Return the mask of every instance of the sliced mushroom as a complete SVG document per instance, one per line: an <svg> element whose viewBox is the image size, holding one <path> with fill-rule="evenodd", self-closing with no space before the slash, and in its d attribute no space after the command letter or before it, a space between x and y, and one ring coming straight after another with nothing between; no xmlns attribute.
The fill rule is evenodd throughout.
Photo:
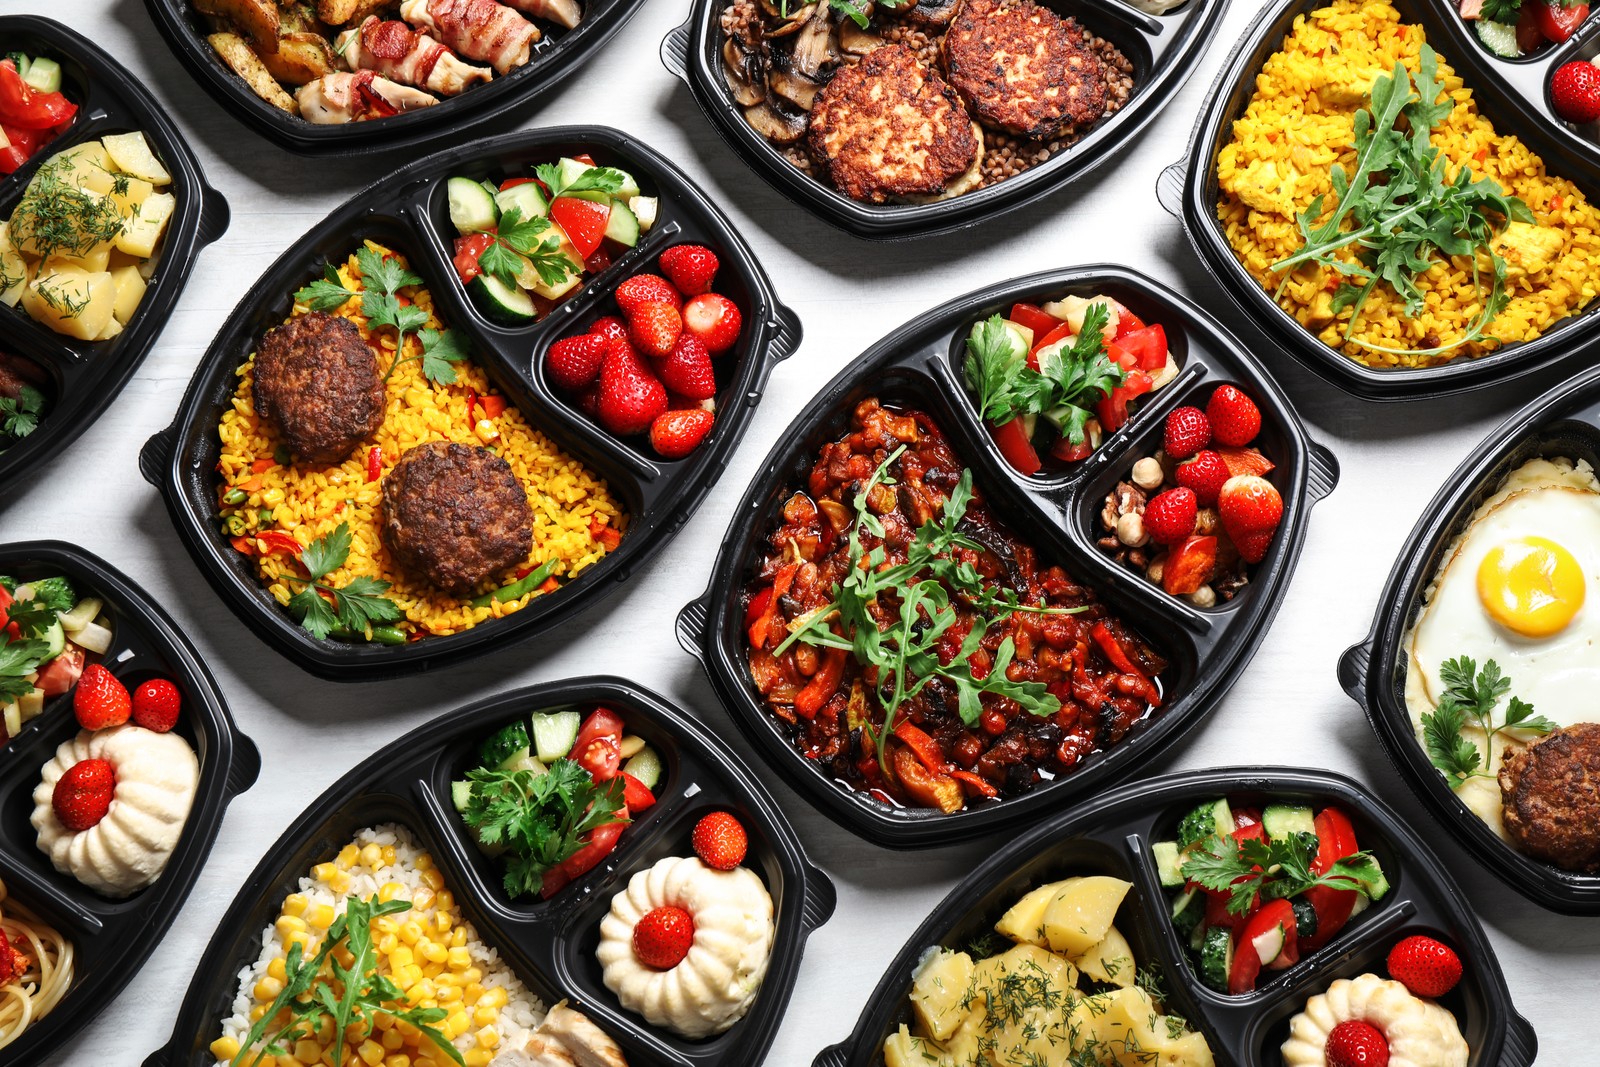
<svg viewBox="0 0 1600 1067"><path fill-rule="evenodd" d="M799 140L806 127L806 122L803 117L785 115L764 102L755 106L746 108L744 113L747 121L758 133L779 145L790 145Z"/></svg>
<svg viewBox="0 0 1600 1067"><path fill-rule="evenodd" d="M838 57L832 42L831 5L819 5L814 15L806 21L794 45L791 56L791 66L796 73L807 78L815 79L828 67L837 62Z"/></svg>
<svg viewBox="0 0 1600 1067"><path fill-rule="evenodd" d="M810 23L820 5L825 12L827 5L807 4L791 11L790 15L779 25L767 28L764 33L767 40L781 39L798 33Z"/></svg>
<svg viewBox="0 0 1600 1067"><path fill-rule="evenodd" d="M812 108L817 94L822 88L821 84L792 71L774 70L768 75L768 84L774 94L809 112Z"/></svg>
<svg viewBox="0 0 1600 1067"><path fill-rule="evenodd" d="M843 52L854 55L865 55L885 44L883 39L857 26L853 20L845 19L840 22L838 32L839 47Z"/></svg>
<svg viewBox="0 0 1600 1067"><path fill-rule="evenodd" d="M766 100L766 87L764 79L753 75L755 68L753 58L739 49L730 38L724 43L723 52L725 78L734 99L740 106L752 106Z"/></svg>

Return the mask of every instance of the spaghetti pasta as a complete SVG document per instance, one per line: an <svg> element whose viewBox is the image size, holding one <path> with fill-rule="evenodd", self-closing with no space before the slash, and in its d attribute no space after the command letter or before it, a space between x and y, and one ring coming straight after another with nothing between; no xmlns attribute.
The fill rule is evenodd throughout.
<svg viewBox="0 0 1600 1067"><path fill-rule="evenodd" d="M66 995L73 979L73 946L63 935L14 902L8 901L4 882L0 881L0 982L0 1050L15 1041L31 1024L55 1008Z"/></svg>

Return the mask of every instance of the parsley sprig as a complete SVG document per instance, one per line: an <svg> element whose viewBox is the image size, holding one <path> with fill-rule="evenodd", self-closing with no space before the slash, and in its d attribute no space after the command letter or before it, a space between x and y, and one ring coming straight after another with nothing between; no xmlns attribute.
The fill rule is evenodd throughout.
<svg viewBox="0 0 1600 1067"><path fill-rule="evenodd" d="M309 577L304 578L291 574L282 575L283 580L300 584L302 588L291 597L287 606L303 627L318 639L325 638L338 626L360 634L375 625L400 621L401 613L397 604L385 595L391 583L367 576L358 576L340 587L319 580L343 565L350 551L351 537L347 523L342 522L331 532L315 540L301 551L299 558Z"/></svg>
<svg viewBox="0 0 1600 1067"><path fill-rule="evenodd" d="M1485 20L1509 24L1514 24L1519 20L1522 10L1523 0L1484 0L1478 18ZM1574 7L1584 2L1584 0L1555 0L1560 7Z"/></svg>
<svg viewBox="0 0 1600 1067"><path fill-rule="evenodd" d="M627 176L622 171L607 167L591 166L575 174L570 182L565 180L559 165L546 163L535 166L535 171L541 183L548 189L550 199L582 192L595 191L616 195L622 188Z"/></svg>
<svg viewBox="0 0 1600 1067"><path fill-rule="evenodd" d="M0 705L8 704L23 698L36 687L27 677L39 668L48 654L48 646L45 641L31 638L14 639L0 629Z"/></svg>
<svg viewBox="0 0 1600 1067"><path fill-rule="evenodd" d="M1310 870L1319 848L1317 834L1301 832L1276 839L1252 838L1240 840L1215 834L1184 856L1180 869L1184 877L1209 890L1230 893L1226 911L1237 916L1248 913L1258 892L1263 899L1292 898L1315 886L1368 892L1385 883L1377 859L1364 850L1337 860L1320 876Z"/></svg>
<svg viewBox="0 0 1600 1067"><path fill-rule="evenodd" d="M285 962L286 978L282 990L248 1032L229 1067L253 1066L267 1056L289 1056L297 1040L316 1037L325 1019L331 1022L331 1034L340 1035L341 1049L349 1027L358 1026L373 1033L377 1016L386 1015L411 1025L457 1064L465 1064L463 1055L436 1025L448 1016L447 1009L409 1007L405 992L378 970L378 959L370 924L379 917L411 910L411 901L399 898L384 903L376 894L368 900L357 896L349 898L344 912L335 919L315 956L306 960L300 941L291 941ZM289 1022L268 1036L269 1029L282 1011L289 1011ZM352 960L349 966L342 965L333 954L342 943Z"/></svg>
<svg viewBox="0 0 1600 1067"><path fill-rule="evenodd" d="M525 264L530 264L543 283L549 286L559 285L570 275L581 269L562 249L559 237L551 232L550 220L541 216L524 217L519 207L513 206L501 214L496 232L485 235L492 238L492 242L478 257L480 269L509 286L517 284Z"/></svg>
<svg viewBox="0 0 1600 1067"><path fill-rule="evenodd" d="M371 329L390 328L396 332L395 357L384 376L385 383L401 365L420 360L425 377L438 384L452 384L457 377L453 364L467 358L463 338L454 330L423 329L429 317L427 312L399 296L401 289L422 284L423 279L408 269L396 258L388 257L364 245L357 253L357 267L362 277L363 287L359 293L346 287L332 263L324 265L324 276L295 292L295 300L314 311L333 313L359 294L361 301L361 311ZM408 357L403 355L406 337L419 331L420 354Z"/></svg>
<svg viewBox="0 0 1600 1067"><path fill-rule="evenodd" d="M17 442L35 431L44 407L44 395L32 386L23 385L16 398L0 397L0 445Z"/></svg>
<svg viewBox="0 0 1600 1067"><path fill-rule="evenodd" d="M1557 728L1555 722L1535 713L1531 704L1510 695L1502 723L1494 725L1494 712L1501 699L1510 693L1511 683L1494 660L1487 660L1480 671L1470 657L1462 656L1442 663L1439 674L1446 688L1433 713L1422 714L1424 739L1431 763L1442 772L1452 790L1474 777L1495 777L1494 769L1488 766L1478 746L1460 735L1463 728L1470 725L1483 731L1492 761L1494 737L1507 729L1546 735Z"/></svg>
<svg viewBox="0 0 1600 1067"><path fill-rule="evenodd" d="M623 806L624 780L619 776L602 783L595 781L588 771L570 759L555 760L543 775L526 770L475 769L467 773L470 790L463 818L483 845L506 847L504 885L511 898L539 893L545 874L584 848L584 836L595 829L627 820L615 814Z"/></svg>
<svg viewBox="0 0 1600 1067"><path fill-rule="evenodd" d="M1074 446L1085 441L1085 425L1092 414L1092 406L1123 383L1127 372L1107 356L1103 331L1109 320L1108 308L1098 300L1087 307L1080 333L1069 343L1041 350L1037 371L1028 365L1026 347L998 314L974 325L968 337L964 372L968 386L976 392L983 418L998 426L1029 415L1046 417Z"/></svg>
<svg viewBox="0 0 1600 1067"><path fill-rule="evenodd" d="M1390 75L1374 80L1367 107L1354 115L1356 163L1352 174L1336 163L1329 173L1336 200L1331 214L1322 222L1326 197L1318 195L1296 219L1304 241L1301 250L1271 266L1284 273L1310 261L1355 281L1342 281L1333 298L1333 313L1352 308L1344 339L1373 350L1401 354L1436 355L1485 339L1488 325L1510 300L1505 260L1492 247L1497 231L1512 221L1534 222L1526 203L1508 194L1492 177L1474 178L1471 168L1462 164L1450 178L1451 163L1431 142L1432 130L1454 111L1455 103L1438 77L1438 57L1428 45L1421 46L1416 83L1399 60ZM1404 302L1407 317L1422 314L1426 298L1418 283L1441 255L1472 257L1474 284L1483 306L1464 334L1449 343L1425 349L1394 349L1353 337L1364 304L1380 282L1387 283ZM1491 278L1485 294L1478 264L1480 255L1488 256ZM1356 263L1341 258L1342 251L1354 247Z"/></svg>
<svg viewBox="0 0 1600 1067"><path fill-rule="evenodd" d="M857 516L848 539L849 575L833 587L831 601L796 622L773 654L780 655L795 642L850 651L861 665L878 669L876 694L885 711L881 734L868 722L863 729L876 748L886 777L890 775L886 739L893 731L897 711L937 676L956 687L959 714L968 727L976 724L982 712L981 695L987 693L1012 699L1030 714L1046 718L1062 706L1042 682L1012 682L1006 674L1016 649L1009 635L997 647L990 670L981 678L974 676L970 662L986 635L990 619L1003 620L1016 611L1056 614L1075 613L1084 609L1022 604L1015 590L986 583L972 563L955 558L954 549L984 550L982 545L958 531L972 496L970 469L963 472L938 517L928 519L917 531L902 563L890 566L881 540L886 529L867 504L875 487L894 485L888 470L905 450L904 444L888 454L853 497ZM946 664L940 654L943 636L960 621L952 593L971 609L972 624L955 655ZM898 601L897 611L883 626L872 611ZM868 551L863 546L863 532L881 541Z"/></svg>

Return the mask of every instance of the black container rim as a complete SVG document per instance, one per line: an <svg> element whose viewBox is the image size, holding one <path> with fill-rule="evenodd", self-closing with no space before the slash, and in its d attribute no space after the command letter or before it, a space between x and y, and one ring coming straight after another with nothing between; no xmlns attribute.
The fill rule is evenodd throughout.
<svg viewBox="0 0 1600 1067"><path fill-rule="evenodd" d="M1200 109L1185 157L1163 170L1157 182L1158 201L1179 220L1206 267L1240 312L1308 370L1359 399L1378 403L1441 398L1503 384L1547 370L1571 368L1587 357L1600 335L1600 301L1561 320L1534 340L1506 345L1476 359L1458 359L1433 367L1380 370L1363 365L1324 343L1281 308L1240 264L1215 221L1215 156L1210 146L1219 143L1220 131L1236 117L1225 106L1227 98L1259 73L1253 56L1282 33L1288 17L1320 7L1323 0L1274 0L1255 20L1226 59ZM1593 190L1600 191L1600 153L1575 153L1531 99L1506 89L1483 49L1468 36L1459 19L1445 18L1442 27L1448 42L1438 48L1479 99L1486 95L1513 112L1519 134L1542 159L1556 159L1580 172ZM1425 0L1395 0L1402 10L1419 4L1424 19L1435 20L1454 9Z"/></svg>
<svg viewBox="0 0 1600 1067"><path fill-rule="evenodd" d="M749 126L730 99L720 70L713 68L708 57L720 51L710 41L720 0L694 0L689 18L662 41L662 63L687 85L704 115L732 152L784 197L828 223L864 240L900 241L948 233L1021 208L1082 179L1119 158L1157 116L1162 106L1186 83L1218 29L1231 0L1190 0L1168 15L1150 15L1121 0L1100 0L1095 11L1132 32L1155 37L1171 26L1165 19L1182 20L1172 55L1117 113L1105 118L1078 143L1027 172L981 190L931 204L875 206L857 202L797 170Z"/></svg>

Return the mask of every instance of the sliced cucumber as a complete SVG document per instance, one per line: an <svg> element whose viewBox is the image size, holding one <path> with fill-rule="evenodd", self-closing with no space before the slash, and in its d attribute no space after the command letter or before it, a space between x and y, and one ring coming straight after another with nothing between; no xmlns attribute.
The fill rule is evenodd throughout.
<svg viewBox="0 0 1600 1067"><path fill-rule="evenodd" d="M1185 879L1181 872L1181 855L1176 841L1158 841L1151 847L1157 867L1160 884L1167 887L1183 885Z"/></svg>
<svg viewBox="0 0 1600 1067"><path fill-rule="evenodd" d="M658 786L662 772L662 763L656 752L647 745L630 758L623 767L623 771L635 778L652 791Z"/></svg>
<svg viewBox="0 0 1600 1067"><path fill-rule="evenodd" d="M1286 929L1279 922L1252 939L1252 946L1264 968L1269 966L1281 956L1286 942Z"/></svg>
<svg viewBox="0 0 1600 1067"><path fill-rule="evenodd" d="M1235 828L1235 821L1226 798L1220 798L1214 801L1208 801L1195 808L1183 818L1178 831L1178 842L1185 849L1214 835L1226 836L1232 834Z"/></svg>
<svg viewBox="0 0 1600 1067"><path fill-rule="evenodd" d="M530 750L525 748L516 753L501 769L508 771L526 771L536 776L541 776L548 773L548 768L531 754Z"/></svg>
<svg viewBox="0 0 1600 1067"><path fill-rule="evenodd" d="M1516 27L1511 24L1482 19L1477 19L1476 23L1477 33L1480 40L1493 54L1505 58L1519 58L1522 54L1517 42Z"/></svg>
<svg viewBox="0 0 1600 1067"><path fill-rule="evenodd" d="M547 216L549 209L548 203L535 182L527 182L500 191L494 195L494 201L502 215L515 207L524 219Z"/></svg>
<svg viewBox="0 0 1600 1067"><path fill-rule="evenodd" d="M1200 976L1203 983L1214 990L1226 993L1234 950L1231 930L1226 925L1208 928L1202 940L1200 963Z"/></svg>
<svg viewBox="0 0 1600 1067"><path fill-rule="evenodd" d="M83 629L92 623L103 607L103 603L99 598L86 597L75 604L71 611L64 613L58 612L57 616L68 633L74 633Z"/></svg>
<svg viewBox="0 0 1600 1067"><path fill-rule="evenodd" d="M1373 901L1381 899L1390 889L1389 881L1382 871L1377 859L1373 856L1368 858L1368 863L1377 876L1372 886L1361 895L1369 898Z"/></svg>
<svg viewBox="0 0 1600 1067"><path fill-rule="evenodd" d="M465 780L459 780L451 782L451 796L454 809L459 813L465 813L470 801L472 783Z"/></svg>
<svg viewBox="0 0 1600 1067"><path fill-rule="evenodd" d="M452 223L461 234L471 234L487 232L495 228L499 214L495 198L479 183L465 177L451 177L447 182L449 213Z"/></svg>
<svg viewBox="0 0 1600 1067"><path fill-rule="evenodd" d="M631 174L618 168L610 168L622 175L622 184L615 194L619 201L625 201L640 195L641 191L639 184Z"/></svg>
<svg viewBox="0 0 1600 1067"><path fill-rule="evenodd" d="M472 286L478 294L487 312L494 317L513 324L535 321L538 316L537 310L528 294L515 286L508 286L492 275L482 274L473 279Z"/></svg>
<svg viewBox="0 0 1600 1067"><path fill-rule="evenodd" d="M1204 894L1199 890L1190 890L1174 898L1171 917L1176 931L1181 938L1189 936L1199 925L1204 913Z"/></svg>
<svg viewBox="0 0 1600 1067"><path fill-rule="evenodd" d="M33 89L42 93L53 93L60 90L62 83L62 75L60 65L54 60L43 57L34 57L29 62L26 71L22 73L23 80Z"/></svg>
<svg viewBox="0 0 1600 1067"><path fill-rule="evenodd" d="M1294 833L1316 833L1312 809L1308 807L1272 804L1266 807L1263 812L1262 822L1267 836L1274 841L1286 840Z"/></svg>
<svg viewBox="0 0 1600 1067"><path fill-rule="evenodd" d="M570 753L581 725L581 715L575 711L561 711L550 713L534 713L530 718L535 751L539 759L547 764L565 757Z"/></svg>
<svg viewBox="0 0 1600 1067"><path fill-rule="evenodd" d="M528 755L530 744L528 730L518 721L502 728L489 736L480 746L479 755L481 765L493 769L502 769L517 759Z"/></svg>
<svg viewBox="0 0 1600 1067"><path fill-rule="evenodd" d="M1317 931L1319 923L1315 908L1307 901L1301 898L1290 900L1296 920L1297 936L1302 940L1314 936Z"/></svg>
<svg viewBox="0 0 1600 1067"><path fill-rule="evenodd" d="M41 662L50 660L60 655L64 648L66 638L64 628L60 621L57 619L52 621L41 636L46 643L47 651Z"/></svg>
<svg viewBox="0 0 1600 1067"><path fill-rule="evenodd" d="M575 183L582 174L593 168L589 165L571 158L563 157L558 162L557 166L560 183L563 188L569 187Z"/></svg>

